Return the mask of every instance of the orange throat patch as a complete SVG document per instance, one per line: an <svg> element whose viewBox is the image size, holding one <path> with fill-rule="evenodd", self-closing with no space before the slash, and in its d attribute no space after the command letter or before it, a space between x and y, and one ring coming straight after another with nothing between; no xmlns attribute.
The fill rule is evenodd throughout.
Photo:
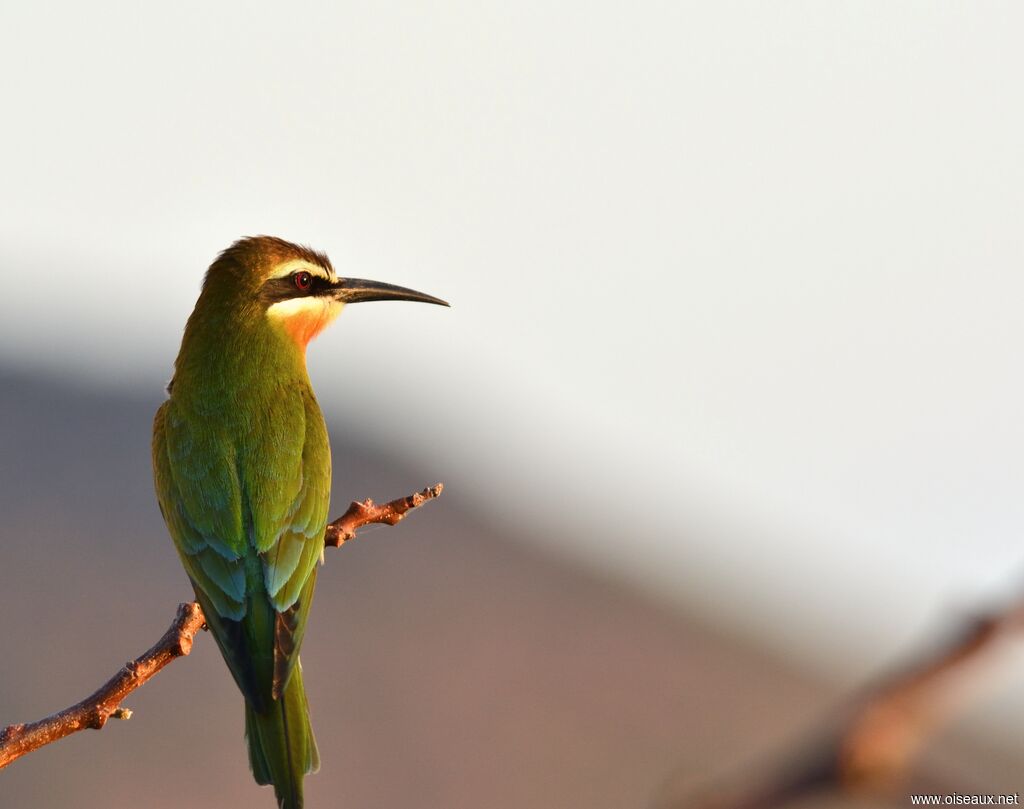
<svg viewBox="0 0 1024 809"><path fill-rule="evenodd" d="M267 311L267 317L286 333L304 351L310 341L315 337L337 317L343 306L340 302L322 297L307 297L293 299L272 305Z"/></svg>

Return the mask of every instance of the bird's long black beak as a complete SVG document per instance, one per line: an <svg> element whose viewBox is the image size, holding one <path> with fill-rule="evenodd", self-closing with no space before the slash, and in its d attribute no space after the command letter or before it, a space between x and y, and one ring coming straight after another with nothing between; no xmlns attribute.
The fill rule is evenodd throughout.
<svg viewBox="0 0 1024 809"><path fill-rule="evenodd" d="M333 284L335 297L341 302L346 303L391 300L403 300L449 306L447 302L438 298L410 289L390 284L362 279L340 278Z"/></svg>

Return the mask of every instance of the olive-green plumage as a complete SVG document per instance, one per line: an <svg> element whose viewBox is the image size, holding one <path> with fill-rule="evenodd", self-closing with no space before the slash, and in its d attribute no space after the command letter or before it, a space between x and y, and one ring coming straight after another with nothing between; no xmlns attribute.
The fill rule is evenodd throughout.
<svg viewBox="0 0 1024 809"><path fill-rule="evenodd" d="M305 344L349 302L390 298L442 302L399 287L338 278L324 256L277 239L260 237L240 241L220 255L208 271L200 297L186 327L167 399L155 415L153 443L154 476L161 511L211 630L246 703L246 730L251 768L258 783L274 785L280 809L301 809L303 775L319 768L319 758L309 719L298 659L322 553L331 479L331 454L326 427L305 368Z"/></svg>

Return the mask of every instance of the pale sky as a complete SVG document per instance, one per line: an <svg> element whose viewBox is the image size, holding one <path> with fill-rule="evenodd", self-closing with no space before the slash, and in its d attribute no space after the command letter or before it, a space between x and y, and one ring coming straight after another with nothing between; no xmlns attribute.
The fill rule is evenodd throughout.
<svg viewBox="0 0 1024 809"><path fill-rule="evenodd" d="M1013 3L513 4L469 2L432 5L327 3L258 7L252 4L5 4L0 32L5 122L0 140L0 360L116 383L157 385L166 378L204 269L218 251L239 236L267 232L326 250L340 273L398 283L447 298L453 310L395 304L354 307L311 348L310 368L325 406L353 428L384 436L413 419L433 426L408 438L409 452L426 472L441 468L488 512L515 525L529 501L546 513L532 540L621 575L852 682L958 611L1024 577L1024 395L1019 358L1023 337L1022 6Z"/></svg>

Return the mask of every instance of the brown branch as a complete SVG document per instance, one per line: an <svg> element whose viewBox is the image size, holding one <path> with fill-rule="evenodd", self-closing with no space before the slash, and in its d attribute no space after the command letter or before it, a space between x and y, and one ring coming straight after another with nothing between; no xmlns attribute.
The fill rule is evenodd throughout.
<svg viewBox="0 0 1024 809"><path fill-rule="evenodd" d="M176 617L168 629L156 644L139 657L129 662L99 689L79 703L44 719L28 724L10 725L0 733L0 769L29 752L86 728L101 729L111 717L125 719L131 718L131 712L119 706L125 697L150 679L174 659L189 654L195 635L204 625L205 620L201 609L197 603L184 603L179 605Z"/></svg>
<svg viewBox="0 0 1024 809"><path fill-rule="evenodd" d="M779 763L737 786L723 784L669 805L699 809L777 809L803 798L827 792L854 792L893 793L928 740L962 708L962 687L970 681L981 663L988 662L1001 641L1024 628L1024 598L1008 606L969 621L936 649L867 688L840 711L811 741L806 739L780 758Z"/></svg>
<svg viewBox="0 0 1024 809"><path fill-rule="evenodd" d="M199 603L180 603L175 619L157 643L140 656L124 665L115 675L96 691L77 704L36 722L10 725L0 731L0 770L25 754L84 729L102 729L110 718L129 719L133 713L120 705L126 697L153 677L174 659L188 655L197 632L205 626L205 619ZM403 519L407 512L440 495L444 487L440 483L418 493L377 506L370 500L353 502L342 516L328 525L325 534L325 546L338 547L355 536L359 528L375 523L394 525Z"/></svg>
<svg viewBox="0 0 1024 809"><path fill-rule="evenodd" d="M377 505L370 498L360 502L353 501L345 513L327 526L325 536L325 546L339 547L345 542L355 537L355 531L369 524L385 524L394 526L404 518L407 512L440 495L443 490L443 484L439 483L415 494L394 500L382 505Z"/></svg>

